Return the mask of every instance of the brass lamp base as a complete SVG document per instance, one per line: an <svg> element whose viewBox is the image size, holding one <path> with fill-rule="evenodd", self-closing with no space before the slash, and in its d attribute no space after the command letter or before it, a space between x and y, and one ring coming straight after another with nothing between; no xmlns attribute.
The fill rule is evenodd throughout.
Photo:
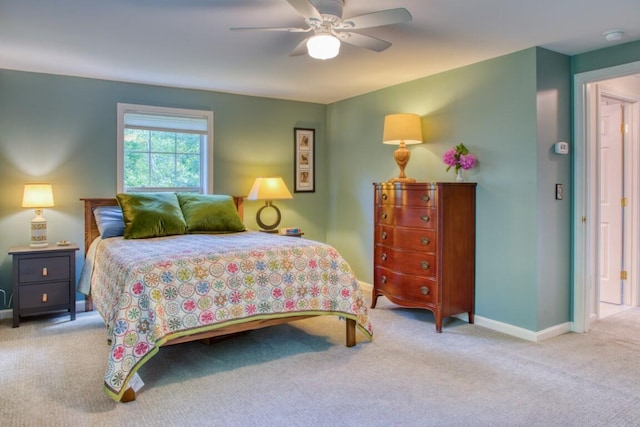
<svg viewBox="0 0 640 427"><path fill-rule="evenodd" d="M416 179L404 177L405 178L396 177L398 178L393 178L388 181L388 182L392 183L401 182L399 183L408 182L416 182Z"/></svg>

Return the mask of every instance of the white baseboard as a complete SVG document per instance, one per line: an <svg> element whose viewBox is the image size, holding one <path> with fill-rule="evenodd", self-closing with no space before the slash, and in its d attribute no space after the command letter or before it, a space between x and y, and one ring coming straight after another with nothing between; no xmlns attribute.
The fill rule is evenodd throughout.
<svg viewBox="0 0 640 427"><path fill-rule="evenodd" d="M7 319L9 319L13 317L13 310L11 309L3 309L5 310L0 310L0 320ZM78 300L80 301L76 301L76 312L84 312L85 310L85 301L83 300Z"/></svg>
<svg viewBox="0 0 640 427"><path fill-rule="evenodd" d="M532 342L539 342L571 331L571 323L567 322L562 324L556 325L541 331L536 332L519 327L480 316L474 315L474 324L480 326L508 335ZM359 282L361 290L366 293L372 293L373 285L363 282ZM467 322L469 316L465 313L459 315L453 316Z"/></svg>

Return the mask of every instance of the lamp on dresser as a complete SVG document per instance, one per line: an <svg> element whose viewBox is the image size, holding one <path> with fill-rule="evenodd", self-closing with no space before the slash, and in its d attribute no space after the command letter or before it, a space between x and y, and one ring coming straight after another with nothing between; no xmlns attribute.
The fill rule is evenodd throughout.
<svg viewBox="0 0 640 427"><path fill-rule="evenodd" d="M265 205L258 210L256 216L256 222L261 227L261 231L272 232L276 232L281 220L281 214L279 209L271 201L281 199L293 199L292 195L281 177L257 177L247 197L247 200L265 200ZM265 224L261 217L262 213L267 208L274 208L276 215L276 220L270 224Z"/></svg>
<svg viewBox="0 0 640 427"><path fill-rule="evenodd" d="M30 247L47 247L47 220L42 217L43 208L55 206L51 184L26 184L24 188L22 204L22 208L34 208L36 216L30 221Z"/></svg>
<svg viewBox="0 0 640 427"><path fill-rule="evenodd" d="M401 113L399 114L390 114L385 116L383 136L383 143L400 146L394 151L394 158L400 170L399 176L390 180L390 182L415 182L415 179L406 177L405 172L405 168L410 158L410 152L406 147L406 145L422 143L422 132L420 116L416 114Z"/></svg>

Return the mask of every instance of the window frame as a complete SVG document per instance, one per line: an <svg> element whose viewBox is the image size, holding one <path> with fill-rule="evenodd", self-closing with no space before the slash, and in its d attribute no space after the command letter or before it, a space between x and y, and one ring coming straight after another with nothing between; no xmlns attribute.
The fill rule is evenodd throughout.
<svg viewBox="0 0 640 427"><path fill-rule="evenodd" d="M124 185L124 143L125 121L125 114L130 113L186 117L190 117L200 119L205 119L207 124L207 129L204 135L206 139L200 158L202 175L201 180L200 193L205 194L213 194L213 169L214 165L213 158L213 111L205 110L188 109L121 103L117 103L117 173L117 193L123 193L127 191ZM164 191L178 191L174 187L149 187L142 189L136 189L135 191L143 192Z"/></svg>

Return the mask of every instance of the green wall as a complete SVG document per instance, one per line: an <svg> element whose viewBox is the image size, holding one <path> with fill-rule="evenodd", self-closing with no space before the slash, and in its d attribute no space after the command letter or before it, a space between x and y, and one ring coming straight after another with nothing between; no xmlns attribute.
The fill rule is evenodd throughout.
<svg viewBox="0 0 640 427"><path fill-rule="evenodd" d="M297 226L304 229L306 237L325 241L326 219L324 212L328 191L326 182L327 148L325 142L326 105L218 93L32 73L0 70L0 214L0 288L5 291L7 301L11 293L11 259L7 252L11 246L29 244L29 220L34 216L33 210L21 208L22 189L25 182L45 181L53 184L56 207L45 209L44 216L48 221L49 242L65 239L83 244L81 197L112 197L116 190L116 106L117 102L210 110L214 111L214 192L247 195L255 176L281 175L293 192L293 127L316 128L317 183L315 193L294 193L294 199L276 202L282 212L282 226ZM245 219L248 226L256 228L255 212L264 202L246 201ZM7 307L0 292L0 310ZM78 271L82 264L82 253L78 253Z"/></svg>
<svg viewBox="0 0 640 427"><path fill-rule="evenodd" d="M423 117L424 144L410 147L412 156L406 174L420 181L454 181L453 171L446 172L440 157L449 148L462 142L479 158L478 166L470 171L468 178L477 183L476 313L487 318L538 331L538 272L540 255L538 206L553 199L552 187L542 195L538 192L539 147L543 143L548 153L549 143L569 139L569 61L567 57L532 47L523 51L364 95L330 105L328 113L329 174L330 208L327 240L346 256L360 279L371 283L373 274L372 259L373 231L373 182L385 181L397 175L397 168L392 156L393 148L381 143L384 114L399 112L417 113ZM540 141L538 135L538 58L543 55L547 64L543 71L547 76L562 75L559 93L561 129L557 126ZM564 268L561 272L545 272L545 276L553 275L553 286L562 286L563 302L554 308L551 319L568 322L569 272ZM570 212L568 199L563 211L551 226L557 229L568 222ZM570 163L566 161L561 164L563 182L569 184ZM561 259L569 265L569 247L565 247ZM565 65L557 67L550 58L560 56ZM568 242L570 230L566 228L563 243Z"/></svg>

